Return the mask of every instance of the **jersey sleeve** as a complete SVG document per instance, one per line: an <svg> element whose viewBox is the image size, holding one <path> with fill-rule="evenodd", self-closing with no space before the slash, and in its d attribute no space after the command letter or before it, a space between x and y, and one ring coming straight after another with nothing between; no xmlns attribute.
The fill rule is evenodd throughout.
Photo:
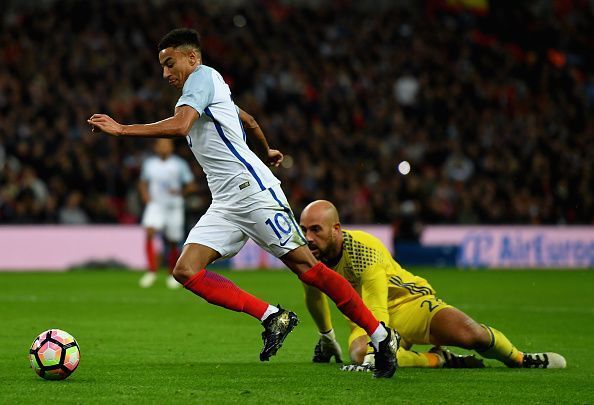
<svg viewBox="0 0 594 405"><path fill-rule="evenodd" d="M384 265L380 263L376 263L369 266L361 273L361 293L363 301L377 319L387 324L389 320L388 305L388 281Z"/></svg>
<svg viewBox="0 0 594 405"><path fill-rule="evenodd" d="M214 96L214 84L211 73L207 69L201 68L199 70L191 74L184 85L181 96L176 104L175 108L185 105L187 105L193 108L201 115L203 114L205 108L210 104L211 104Z"/></svg>

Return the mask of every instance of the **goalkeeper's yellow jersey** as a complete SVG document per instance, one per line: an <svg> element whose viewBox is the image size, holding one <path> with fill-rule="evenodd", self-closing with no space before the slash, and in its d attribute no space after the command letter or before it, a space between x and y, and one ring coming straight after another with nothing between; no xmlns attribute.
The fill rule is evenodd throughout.
<svg viewBox="0 0 594 405"><path fill-rule="evenodd" d="M403 269L392 257L389 251L378 238L362 231L343 230L344 241L342 255L338 263L332 268L348 280L360 295L367 306L378 319L387 323L389 319L389 313L397 306L410 300L427 295L434 295L435 291L426 280Z"/></svg>

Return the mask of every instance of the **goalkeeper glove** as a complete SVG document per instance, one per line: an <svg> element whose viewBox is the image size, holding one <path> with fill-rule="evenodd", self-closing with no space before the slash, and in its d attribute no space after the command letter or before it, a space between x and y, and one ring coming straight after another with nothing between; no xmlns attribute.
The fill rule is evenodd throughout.
<svg viewBox="0 0 594 405"><path fill-rule="evenodd" d="M342 363L342 351L340 346L336 339L334 331L331 329L330 331L324 334L320 333L320 337L315 347L314 351L313 362L318 363L329 363L333 355L337 363Z"/></svg>

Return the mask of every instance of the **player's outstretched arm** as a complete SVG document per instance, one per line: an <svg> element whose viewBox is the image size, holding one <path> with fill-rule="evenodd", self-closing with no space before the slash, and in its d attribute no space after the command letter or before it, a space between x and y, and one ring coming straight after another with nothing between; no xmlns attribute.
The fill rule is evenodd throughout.
<svg viewBox="0 0 594 405"><path fill-rule="evenodd" d="M307 308L315 323L320 333L328 331L332 329L332 324L329 306L325 295L318 289L312 286L302 283L305 291L305 300Z"/></svg>
<svg viewBox="0 0 594 405"><path fill-rule="evenodd" d="M198 111L189 106L185 105L176 108L174 116L168 118L154 123L125 125L119 123L109 116L104 114L95 114L86 121L92 126L93 131L101 131L113 136L161 138L183 137L187 136L193 124L199 117Z"/></svg>
<svg viewBox="0 0 594 405"><path fill-rule="evenodd" d="M280 151L270 148L263 132L256 121L252 116L239 108L239 116L248 137L256 149L256 152L260 159L271 166L278 167L283 159L283 155Z"/></svg>

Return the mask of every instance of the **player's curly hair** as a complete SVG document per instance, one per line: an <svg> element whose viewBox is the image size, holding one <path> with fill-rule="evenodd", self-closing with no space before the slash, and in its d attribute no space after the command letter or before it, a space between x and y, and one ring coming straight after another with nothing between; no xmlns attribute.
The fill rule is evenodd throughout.
<svg viewBox="0 0 594 405"><path fill-rule="evenodd" d="M159 42L158 47L159 52L167 48L171 47L175 48L179 46L186 45L194 46L197 50L201 50L201 41L200 34L196 30L184 28L179 28L171 31L164 36Z"/></svg>

